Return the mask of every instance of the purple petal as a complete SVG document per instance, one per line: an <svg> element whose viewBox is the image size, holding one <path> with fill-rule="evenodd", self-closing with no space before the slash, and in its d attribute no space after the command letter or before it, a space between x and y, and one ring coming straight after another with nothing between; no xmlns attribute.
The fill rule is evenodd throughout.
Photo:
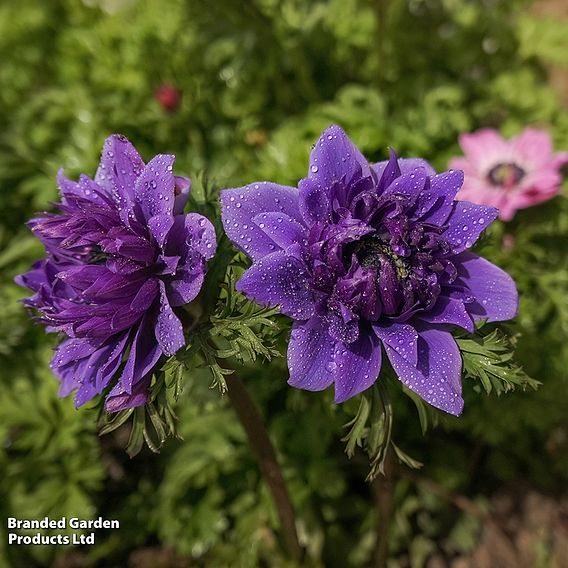
<svg viewBox="0 0 568 568"><path fill-rule="evenodd" d="M394 322L386 325L374 324L373 329L378 338L387 346L396 352L402 358L406 360L411 364L417 366L417 348L418 334L415 328L408 324L403 324Z"/></svg>
<svg viewBox="0 0 568 568"><path fill-rule="evenodd" d="M176 215L182 214L189 197L191 189L191 181L187 178L180 176L174 176L175 180L173 214Z"/></svg>
<svg viewBox="0 0 568 568"><path fill-rule="evenodd" d="M359 333L359 317L350 310L345 305L341 304L338 311L329 311L321 316L326 325L327 332L332 339L345 343L351 343L357 340Z"/></svg>
<svg viewBox="0 0 568 568"><path fill-rule="evenodd" d="M144 168L144 163L137 151L127 138L121 135L112 135L106 139L103 148L100 164L95 176L95 182L120 202L127 201L134 202L134 191L135 183Z"/></svg>
<svg viewBox="0 0 568 568"><path fill-rule="evenodd" d="M384 193L385 195L392 194L397 194L409 197L417 197L424 189L427 177L423 170L419 169L418 171L407 173L403 173L393 181L390 185L385 188Z"/></svg>
<svg viewBox="0 0 568 568"><path fill-rule="evenodd" d="M123 257L136 261L147 263L154 262L156 254L155 250L146 239L132 234L123 233L111 238L102 240L100 244L103 252L111 254L118 254Z"/></svg>
<svg viewBox="0 0 568 568"><path fill-rule="evenodd" d="M398 158L398 165L402 174L411 173L415 172L416 170L423 171L425 175L430 177L436 175L436 172L428 162L419 158L408 158L406 159ZM376 163L371 166L377 176L377 180L381 178L386 166L390 161L386 160Z"/></svg>
<svg viewBox="0 0 568 568"><path fill-rule="evenodd" d="M163 353L168 356L174 355L179 349L185 345L185 340L183 332L183 327L180 320L174 313L168 301L164 282L160 281L160 305L155 328L155 335L159 345Z"/></svg>
<svg viewBox="0 0 568 568"><path fill-rule="evenodd" d="M93 374L93 371L88 369L88 358L83 358L61 367L53 366L52 371L58 379L60 384L58 393L59 397L63 397L67 396L72 392L77 390L81 385L81 381L87 373Z"/></svg>
<svg viewBox="0 0 568 568"><path fill-rule="evenodd" d="M439 329L419 327L418 332L418 362L416 367L412 365L389 345L385 344L386 351L393 368L403 384L433 406L454 415L459 415L463 409L463 400L461 396L461 359L459 350L450 332Z"/></svg>
<svg viewBox="0 0 568 568"><path fill-rule="evenodd" d="M204 270L197 268L193 272L183 269L178 271L176 275L176 279L166 283L166 290L168 299L171 306L176 307L184 305L195 299L201 290L204 280Z"/></svg>
<svg viewBox="0 0 568 568"><path fill-rule="evenodd" d="M37 292L42 285L48 284L48 280L46 272L46 268L47 261L43 260L41 261L37 261L32 265L32 269L25 273L15 277L14 280L19 286L25 287L35 292Z"/></svg>
<svg viewBox="0 0 568 568"><path fill-rule="evenodd" d="M159 288L157 278L149 278L140 286L130 304L130 309L137 312L143 312L150 308L150 307L159 294Z"/></svg>
<svg viewBox="0 0 568 568"><path fill-rule="evenodd" d="M162 354L160 347L156 342L153 326L151 325L147 314L140 324L133 340L126 364L118 383L109 396L116 392L131 393L134 385L146 377L153 369Z"/></svg>
<svg viewBox="0 0 568 568"><path fill-rule="evenodd" d="M452 245L454 252L458 253L472 246L477 240L484 229L497 218L499 211L495 208L481 205L477 205L466 201L459 201L454 203L452 211L447 221L448 226L447 230L443 233L443 238Z"/></svg>
<svg viewBox="0 0 568 568"><path fill-rule="evenodd" d="M175 246L183 250L184 245L189 245L190 250L196 251L200 254L207 260L211 259L214 255L216 250L216 236L214 227L210 221L202 215L195 213L189 213L182 217L176 217L176 224L168 236L168 250ZM183 241L179 243L180 237L178 229L178 223L180 218L184 220ZM177 242L172 241L177 238Z"/></svg>
<svg viewBox="0 0 568 568"><path fill-rule="evenodd" d="M396 153L391 149L389 149L389 159L386 163L380 178L379 177L378 190L379 194L382 194L384 190L388 188L394 180L400 176L401 172Z"/></svg>
<svg viewBox="0 0 568 568"><path fill-rule="evenodd" d="M291 386L305 390L316 391L324 390L334 382L334 358L335 342L328 336L322 321L316 316L305 322L294 322L288 348L287 358L290 375L288 382Z"/></svg>
<svg viewBox="0 0 568 568"><path fill-rule="evenodd" d="M152 236L155 240L159 247L163 250L166 239L170 230L174 224L174 220L175 218L170 215L164 214L156 215L148 219L148 227Z"/></svg>
<svg viewBox="0 0 568 568"><path fill-rule="evenodd" d="M322 187L316 180L309 178L304 178L298 183L299 193L299 206L302 217L306 224L311 227L316 223L322 221L330 221L331 217L331 202L329 196L330 192L329 188Z"/></svg>
<svg viewBox="0 0 568 568"><path fill-rule="evenodd" d="M221 191L222 219L225 232L231 241L255 261L277 249L274 243L251 219L262 213L275 212L282 212L296 221L302 221L298 206L298 189L267 182L260 182L243 187L225 190Z"/></svg>
<svg viewBox="0 0 568 568"><path fill-rule="evenodd" d="M118 383L114 389L109 394L105 403L105 410L110 413L137 407L144 405L148 399L151 380L151 373L137 382L130 393L126 392L121 383Z"/></svg>
<svg viewBox="0 0 568 568"><path fill-rule="evenodd" d="M476 301L466 305L468 312L476 319L486 319L491 322L509 320L516 316L518 308L518 295L515 283L511 277L505 272L485 259L473 253L465 251L451 259L458 271L458 278L455 283L458 286L462 285L470 290Z"/></svg>
<svg viewBox="0 0 568 568"><path fill-rule="evenodd" d="M117 371L121 363L124 352L129 335L128 333L123 333L108 340L105 345L92 354L88 360L87 367L87 371L83 376L75 398L75 406L80 407L105 389Z"/></svg>
<svg viewBox="0 0 568 568"><path fill-rule="evenodd" d="M341 128L336 125L332 125L324 131L311 152L308 178L312 179L323 188L331 188L334 183L343 181L348 183L357 178L370 176L370 168L366 159Z"/></svg>
<svg viewBox="0 0 568 568"><path fill-rule="evenodd" d="M354 342L348 345L336 343L334 354L335 376L335 403L341 403L367 389L377 380L381 366L381 351L379 339L372 333L360 333L359 338Z"/></svg>
<svg viewBox="0 0 568 568"><path fill-rule="evenodd" d="M98 204L99 205L103 205L108 203L108 198L102 195L102 188L94 181L84 174L80 176L79 182L75 182L65 177L62 168L58 170L57 177L57 182L62 195L62 201L66 202L65 194L70 194L75 195Z"/></svg>
<svg viewBox="0 0 568 568"><path fill-rule="evenodd" d="M173 155L158 154L146 165L140 176L136 181L134 188L135 200L146 220L150 219L152 216L163 214L171 215L173 211L175 194L175 178L172 172L175 159Z"/></svg>
<svg viewBox="0 0 568 568"><path fill-rule="evenodd" d="M463 301L442 296L439 296L434 307L430 310L426 312L421 312L416 315L417 318L428 323L441 324L450 324L458 326L472 333L475 331L474 323L466 308Z"/></svg>
<svg viewBox="0 0 568 568"><path fill-rule="evenodd" d="M463 171L454 171L450 170L429 178L430 182L430 189L426 188L419 197L416 203L414 217L435 225L442 225L446 220L452 211L455 196L463 184L464 176Z"/></svg>
<svg viewBox="0 0 568 568"><path fill-rule="evenodd" d="M271 213L261 213L253 218L254 223L281 249L285 249L294 244L306 241L307 237L306 233L307 231L305 227L293 219L283 213L269 212Z"/></svg>
<svg viewBox="0 0 568 568"><path fill-rule="evenodd" d="M237 289L260 304L270 306L280 306L283 313L295 319L306 320L314 314L314 297L309 285L309 277L303 263L295 257L288 255L283 251L278 251L261 259L245 272L236 285Z"/></svg>
<svg viewBox="0 0 568 568"><path fill-rule="evenodd" d="M82 361L86 363L91 355L100 347L102 341L98 340L76 339L74 338L65 340L58 346L50 363L50 367L55 375L59 378L60 382L59 396L63 397L68 395L80 385L80 376L77 372L77 366Z"/></svg>

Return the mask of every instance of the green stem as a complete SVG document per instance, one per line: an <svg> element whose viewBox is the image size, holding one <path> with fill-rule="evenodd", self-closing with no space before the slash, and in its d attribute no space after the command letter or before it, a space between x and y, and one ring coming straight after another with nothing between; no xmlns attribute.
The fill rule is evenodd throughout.
<svg viewBox="0 0 568 568"><path fill-rule="evenodd" d="M377 537L374 553L373 564L375 568L387 568L389 538L393 504L394 475L394 464L392 452L393 451L389 450L384 465L384 474L380 474L371 482L371 489L378 518Z"/></svg>
<svg viewBox="0 0 568 568"><path fill-rule="evenodd" d="M262 477L270 489L279 517L285 544L289 556L298 563L302 560L303 552L298 539L295 521L295 514L275 452L262 418L258 409L243 383L235 372L228 377L228 394L234 409L246 432L250 446L258 462Z"/></svg>

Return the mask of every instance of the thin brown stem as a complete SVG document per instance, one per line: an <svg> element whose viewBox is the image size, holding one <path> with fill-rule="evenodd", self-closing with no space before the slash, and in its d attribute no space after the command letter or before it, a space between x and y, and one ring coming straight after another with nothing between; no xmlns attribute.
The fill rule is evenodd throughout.
<svg viewBox="0 0 568 568"><path fill-rule="evenodd" d="M235 372L228 377L228 394L234 409L246 432L250 446L258 462L262 477L270 489L280 520L285 546L290 557L297 562L301 561L303 554L297 535L295 520L295 514L275 452L262 418L258 409L243 383Z"/></svg>
<svg viewBox="0 0 568 568"><path fill-rule="evenodd" d="M374 551L373 565L377 568L386 568L388 557L388 551L390 528L392 515L393 505L394 473L393 455L389 452L386 458L384 466L384 474L380 474L371 481L371 489L378 518L377 533L377 539Z"/></svg>

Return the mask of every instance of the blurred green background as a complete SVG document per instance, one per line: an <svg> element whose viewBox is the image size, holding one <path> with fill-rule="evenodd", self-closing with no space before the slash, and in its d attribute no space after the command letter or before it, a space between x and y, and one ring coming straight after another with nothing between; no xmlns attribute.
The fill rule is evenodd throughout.
<svg viewBox="0 0 568 568"><path fill-rule="evenodd" d="M209 385L207 373L192 372L178 407L184 441L170 440L158 456L145 450L131 461L124 452L128 432L97 437L94 411L73 409L72 400L60 400L48 364L55 339L30 322L18 300L26 293L11 281L43 252L23 225L33 212L47 208L57 195L55 173L62 165L69 176L94 173L104 138L115 131L127 135L146 159L161 151L177 154L176 172L194 177L206 173L217 189L263 179L293 184L305 174L311 144L329 123L340 123L371 160L385 159L389 145L403 156L423 156L441 170L458 151L458 133L490 125L512 136L528 124L549 129L558 149L568 150L568 10L563 0L535 3L519 0L1 0L0 7L0 513L0 567L287 567L273 507L233 410ZM394 504L389 548L391 567L567 567L568 395L568 205L561 195L548 203L520 213L511 224L494 226L482 252L512 273L522 294L521 314L509 330L518 335L518 360L542 385L539 391L487 397L472 381L465 381L466 411L460 419L443 418L439 427L422 435L415 407L404 396L395 396L395 441L425 466L418 473L396 476L390 495ZM283 360L270 367L250 368L244 377L266 417L297 512L300 537L307 549L306 566L373 566L377 539L377 486L364 483L368 465L363 455L347 461L340 439L353 408L332 406L329 395L298 392L287 387ZM7 547L5 518L41 518L47 515L118 518L120 531L98 531L96 547ZM504 235L514 236L514 248L501 246ZM175 89L169 104L164 98L164 85Z"/></svg>

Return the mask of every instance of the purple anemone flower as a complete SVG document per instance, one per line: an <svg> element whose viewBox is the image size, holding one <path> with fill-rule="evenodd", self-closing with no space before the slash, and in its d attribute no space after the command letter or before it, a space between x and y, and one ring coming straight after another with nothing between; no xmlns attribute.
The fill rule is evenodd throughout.
<svg viewBox="0 0 568 568"><path fill-rule="evenodd" d="M425 161L417 159L398 160L393 151L388 161L370 165L340 127L332 126L323 133L312 151L308 175L296 188L263 182L221 192L223 225L229 238L254 261L236 287L259 304L276 305L294 320L288 351L289 385L316 392L335 384L335 401L340 403L369 388L379 378L383 348L401 382L431 405L457 416L462 410L460 353L451 333L452 325L474 332L474 320L508 320L516 315L518 300L515 284L508 274L481 257L467 250L497 215L496 209L453 199L464 181L462 171L449 171L438 175Z"/></svg>
<svg viewBox="0 0 568 568"><path fill-rule="evenodd" d="M162 355L171 356L185 344L183 328L175 309L196 298L203 284L207 261L214 255L216 244L214 227L205 217L194 213L182 214L189 194L190 180L172 174L175 157L171 155L157 155L146 165L130 142L124 136L114 135L106 140L98 170L94 180L82 174L77 182L66 179L60 169L58 176L61 200L55 213L45 213L29 221L30 228L46 247L46 258L35 263L29 272L18 277L15 281L36 293L24 303L38 311L38 318L50 332L60 332L68 336L55 351L51 366L60 381L60 395L65 396L76 390L75 404L79 407L110 386L114 376L119 377L106 398L106 409L112 412L141 405L146 402L153 369Z"/></svg>

